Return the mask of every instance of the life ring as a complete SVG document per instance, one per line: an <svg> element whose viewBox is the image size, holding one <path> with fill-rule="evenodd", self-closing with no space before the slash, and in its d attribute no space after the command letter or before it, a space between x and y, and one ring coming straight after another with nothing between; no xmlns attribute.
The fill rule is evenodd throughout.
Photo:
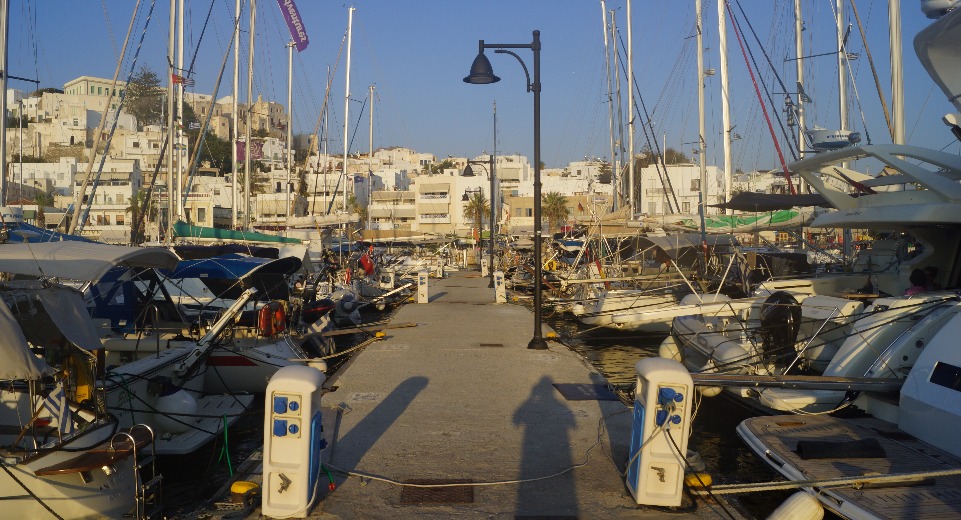
<svg viewBox="0 0 961 520"><path fill-rule="evenodd" d="M259 312L258 319L258 327L261 335L265 337L270 337L280 333L286 330L286 311L282 302L278 301L271 301L264 305Z"/></svg>

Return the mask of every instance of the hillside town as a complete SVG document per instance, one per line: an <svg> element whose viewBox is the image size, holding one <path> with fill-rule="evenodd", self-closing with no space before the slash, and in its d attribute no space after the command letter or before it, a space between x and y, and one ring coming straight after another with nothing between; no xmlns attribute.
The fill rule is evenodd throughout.
<svg viewBox="0 0 961 520"><path fill-rule="evenodd" d="M162 240L168 220L167 175L172 170L184 196L174 206L174 219L200 226L228 229L244 227L275 232L287 230L289 217L356 213L366 238L398 238L416 236L471 236L477 234L477 224L464 209L473 194L491 201L491 185L497 191L495 215L499 233L525 234L533 231L533 170L529 157L485 151L474 157L441 157L396 145L348 154L346 168L341 154L328 152L326 144L299 134L287 145L288 112L282 104L259 97L250 109L226 96L215 100L209 95L184 93L184 121L179 121L173 161L161 154L166 132L162 124L145 124L123 108L115 118L126 85L111 88L111 79L82 76L57 89L44 89L31 93L8 89L9 120L6 146L9 184L7 206L21 206L26 221L51 229L69 230L73 209L82 204L86 217L76 232L94 240L121 244ZM560 167L542 168L542 194L557 194L566 210L554 227L603 219L626 226L631 216L617 203L611 179L612 165L605 158L585 158ZM699 168L683 155L668 147L665 161L656 160L649 152L638 154L637 208L647 217L674 213L695 214L699 206ZM244 193L242 150L235 175L230 161L191 160L201 122L207 120L208 135L229 143L232 135L238 135L238 151L244 148L248 112L252 136L253 183L248 197ZM735 174L733 191L776 192L785 188L778 172L755 172ZM708 166L708 205L720 203L724 193L721 170ZM137 241L131 232L138 206L149 199L151 210ZM666 199L672 189L675 207Z"/></svg>

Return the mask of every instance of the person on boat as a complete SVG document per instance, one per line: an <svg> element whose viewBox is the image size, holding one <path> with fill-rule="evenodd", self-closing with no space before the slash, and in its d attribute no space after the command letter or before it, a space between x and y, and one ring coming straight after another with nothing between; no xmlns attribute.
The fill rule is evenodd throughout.
<svg viewBox="0 0 961 520"><path fill-rule="evenodd" d="M914 269L909 278L912 285L905 291L904 296L912 296L926 292L926 288L927 280L924 273L921 269Z"/></svg>
<svg viewBox="0 0 961 520"><path fill-rule="evenodd" d="M927 291L937 291L943 289L937 281L938 272L938 268L935 266L926 266L923 271L926 278L926 282L925 286Z"/></svg>

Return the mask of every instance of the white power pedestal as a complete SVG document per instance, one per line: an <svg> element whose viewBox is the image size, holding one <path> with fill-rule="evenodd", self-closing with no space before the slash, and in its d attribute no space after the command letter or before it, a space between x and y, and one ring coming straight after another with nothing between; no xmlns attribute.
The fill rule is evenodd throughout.
<svg viewBox="0 0 961 520"><path fill-rule="evenodd" d="M655 357L642 359L635 366L637 376L636 383L630 455L626 484L638 504L643 505L676 507L681 505L694 385L691 376L684 366L673 360Z"/></svg>
<svg viewBox="0 0 961 520"><path fill-rule="evenodd" d="M422 271L418 273L417 282L417 304L425 304L429 302L429 273L426 271Z"/></svg>
<svg viewBox="0 0 961 520"><path fill-rule="evenodd" d="M494 272L494 279L495 301L497 303L506 303L507 301L506 295L505 276L503 271L498 270Z"/></svg>
<svg viewBox="0 0 961 520"><path fill-rule="evenodd" d="M265 517L282 518L305 518L317 495L321 473L321 451L327 444L322 435L321 396L325 375L317 369L305 366L287 366L277 371L268 384L265 397L265 409L263 463L263 482L262 513Z"/></svg>

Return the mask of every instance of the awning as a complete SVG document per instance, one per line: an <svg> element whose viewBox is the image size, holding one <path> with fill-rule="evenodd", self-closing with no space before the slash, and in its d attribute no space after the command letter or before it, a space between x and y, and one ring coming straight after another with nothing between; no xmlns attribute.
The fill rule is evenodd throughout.
<svg viewBox="0 0 961 520"><path fill-rule="evenodd" d="M417 213L422 214L442 214L446 215L450 213L450 206L445 203L423 203L417 205Z"/></svg>
<svg viewBox="0 0 961 520"><path fill-rule="evenodd" d="M424 184L420 185L419 193L425 193L449 193L450 189L450 183L433 183L431 184Z"/></svg>
<svg viewBox="0 0 961 520"><path fill-rule="evenodd" d="M82 281L96 281L114 266L120 265L130 267L159 268L173 268L179 259L172 251L158 247L132 247L72 241L30 244L7 244L0 248L0 270L17 275L54 277Z"/></svg>

